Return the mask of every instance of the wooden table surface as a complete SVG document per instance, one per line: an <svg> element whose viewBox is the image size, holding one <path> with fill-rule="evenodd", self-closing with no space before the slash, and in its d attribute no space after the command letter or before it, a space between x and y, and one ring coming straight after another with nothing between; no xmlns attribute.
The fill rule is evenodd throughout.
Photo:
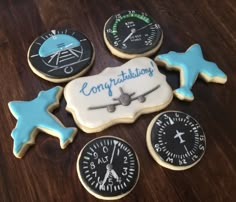
<svg viewBox="0 0 236 202"><path fill-rule="evenodd" d="M0 0L0 82L2 87L0 93L0 138L0 201L98 201L83 188L77 176L76 167L77 156L84 145L93 138L108 135L113 135L124 139L132 145L137 153L141 164L140 178L134 190L120 201L164 201L184 201L188 202L199 201L236 201L236 123L236 109L235 105L236 97L236 0L219 1L213 0L192 1L154 0L87 1L83 0L70 1L54 0ZM191 45L195 43L201 44L205 58L216 63L229 76L226 85L208 84L200 79L194 84L193 91L196 99L190 103L182 102L174 98L172 102L165 110L178 110L188 113L197 119L204 129L207 140L207 148L203 159L194 167L188 170L179 172L169 170L158 165L152 158L147 150L145 142L146 130L149 123L158 112L141 116L134 124L119 124L111 127L99 133L87 134L79 130L74 142L65 149L61 151L58 139L43 133L39 133L35 146L31 147L23 159L16 159L12 152L13 142L11 132L17 122L8 109L8 102L14 100L30 100L36 97L39 91L48 89L56 85L46 81L33 74L27 62L27 50L33 40L41 34L55 28L71 28L85 33L94 44L96 56L93 68L85 75L93 75L102 71L105 67L121 65L125 60L118 59L109 52L104 43L102 35L104 23L113 14L126 9L136 9L148 12L160 23L164 32L164 40L159 53L165 53L171 50L178 51L184 51ZM55 115L67 126L75 126L72 116L64 110L66 103L63 97L59 110L55 110ZM177 89L178 83L178 72L171 73L164 70L172 87Z"/></svg>

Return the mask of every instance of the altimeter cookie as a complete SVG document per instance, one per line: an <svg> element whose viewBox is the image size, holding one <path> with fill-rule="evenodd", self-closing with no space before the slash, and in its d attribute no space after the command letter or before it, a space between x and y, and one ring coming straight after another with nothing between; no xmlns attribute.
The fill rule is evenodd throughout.
<svg viewBox="0 0 236 202"><path fill-rule="evenodd" d="M139 178L140 167L138 158L134 150L128 143L121 139L116 137L108 136L97 138L87 143L81 151L78 157L77 164L77 172L80 180L85 189L90 193L96 197L100 199L107 200L112 200L119 199L125 196L130 193L135 186Z"/></svg>

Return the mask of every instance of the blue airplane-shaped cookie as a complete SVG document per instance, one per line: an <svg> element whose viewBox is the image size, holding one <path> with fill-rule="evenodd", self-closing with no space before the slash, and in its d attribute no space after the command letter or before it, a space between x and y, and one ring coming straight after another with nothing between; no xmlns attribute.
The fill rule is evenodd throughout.
<svg viewBox="0 0 236 202"><path fill-rule="evenodd" d="M212 82L224 84L227 80L227 77L223 71L219 69L219 68L215 63L207 61L203 57L202 51L199 44L194 44L184 53L179 53L171 51L166 54L158 55L155 59L156 63L163 64L170 70L174 69L180 71L180 87L174 91L175 96L181 100L193 101L194 97L191 91L191 89L199 74L206 82Z"/></svg>
<svg viewBox="0 0 236 202"><path fill-rule="evenodd" d="M41 91L38 96L38 97L30 101L13 101L8 104L10 110L13 115L17 120L17 123L11 134L12 138L14 139L13 152L16 157L22 158L29 147L31 145L35 143L35 138L40 130L50 135L58 137L60 140L60 145L63 150L67 145L73 141L73 139L77 132L77 128L65 128L59 120L52 114L50 112L54 109L59 106L59 99L62 93L63 88L58 86L45 91Z"/></svg>

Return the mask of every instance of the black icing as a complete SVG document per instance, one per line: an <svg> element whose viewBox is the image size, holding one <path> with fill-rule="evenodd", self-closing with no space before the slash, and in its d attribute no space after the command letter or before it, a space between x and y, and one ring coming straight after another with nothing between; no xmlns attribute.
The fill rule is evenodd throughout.
<svg viewBox="0 0 236 202"><path fill-rule="evenodd" d="M139 166L137 158L131 146L122 140L114 137L103 137L92 140L88 143L82 151L80 158L78 162L80 175L85 185L93 192L101 196L106 197L113 197L129 192L133 188L137 181L139 172ZM102 183L106 174L106 172L110 173L108 177L104 184L105 190L100 190L100 184L103 188ZM118 142L116 146L112 163L110 164L111 157L114 149L114 140ZM118 182L115 178L111 173L112 168L120 178ZM96 187L96 182L98 184Z"/></svg>
<svg viewBox="0 0 236 202"><path fill-rule="evenodd" d="M110 17L104 28L104 31L106 35L106 37L110 45L114 48L121 52L129 54L140 54L145 53L151 50L157 46L160 42L162 35L162 31L159 25L154 19L145 13L145 15L143 12L139 11L123 11L119 13ZM138 30L149 24L138 18L133 16L125 19L122 19L117 25L117 34L115 34L115 35L107 30L112 29L115 22L117 18L117 16L124 16L130 13L130 12L134 12L138 14L144 15L150 19L150 23L153 23L153 26L149 26L133 34L132 39L133 40L131 43L131 39L127 40L125 43L127 47L125 48L122 44L122 43L131 32L131 29L135 29ZM135 26L127 27L126 23L130 23L135 24ZM115 44L117 40L118 44L119 45L115 45ZM150 43L152 44L146 45L146 43ZM157 27L155 29L155 23Z"/></svg>
<svg viewBox="0 0 236 202"><path fill-rule="evenodd" d="M153 148L158 156L164 161L175 166L187 166L192 164L200 159L204 153L206 145L205 135L201 127L197 121L190 116L182 112L168 111L170 112L165 112L160 115L156 120L151 131L151 143Z"/></svg>
<svg viewBox="0 0 236 202"><path fill-rule="evenodd" d="M65 29L57 29L46 33L40 36L34 41L29 50L28 59L31 65L38 71L47 77L56 79L65 78L71 77L78 74L91 64L93 61L93 56L94 52L93 47L91 43L87 37L81 33L76 31ZM53 36L52 31L57 34L53 35L55 36L59 34L63 34L68 35L73 37L80 42L80 46L74 47L71 51L67 49L58 52L60 55L57 54L56 56L52 58L53 54L45 57L40 57L39 52L40 48L48 38ZM63 40L58 42L58 48L62 45L66 45Z"/></svg>

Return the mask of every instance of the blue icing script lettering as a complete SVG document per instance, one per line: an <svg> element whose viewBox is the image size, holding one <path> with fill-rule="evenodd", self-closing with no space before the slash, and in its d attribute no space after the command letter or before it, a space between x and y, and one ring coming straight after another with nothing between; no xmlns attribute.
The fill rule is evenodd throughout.
<svg viewBox="0 0 236 202"><path fill-rule="evenodd" d="M109 78L108 81L104 82L105 83L100 83L96 85L89 86L88 82L84 82L80 91L80 93L81 93L86 96L90 96L92 94L96 94L102 91L106 90L108 91L108 95L111 96L113 95L112 88L117 85L123 83L128 80L134 79L140 77L144 75L149 75L147 76L152 77L154 72L153 68L149 67L150 68L141 68L143 69L136 68L135 70L129 69L127 71L123 71L123 70L118 74L116 78Z"/></svg>

